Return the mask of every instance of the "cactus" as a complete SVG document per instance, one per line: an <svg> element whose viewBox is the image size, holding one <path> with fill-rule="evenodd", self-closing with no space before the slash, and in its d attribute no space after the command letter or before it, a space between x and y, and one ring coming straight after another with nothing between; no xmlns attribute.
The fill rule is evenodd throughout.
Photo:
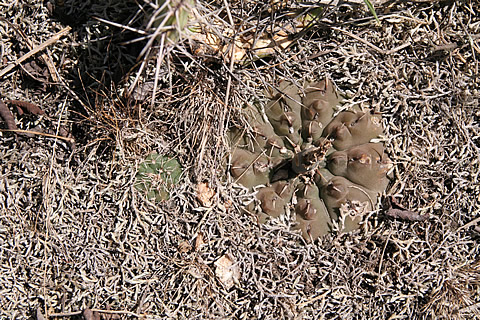
<svg viewBox="0 0 480 320"><path fill-rule="evenodd" d="M315 184L301 184L298 192L297 193L298 202L295 206L296 218L297 223L296 228L300 230L306 239L314 239L319 237L320 235L328 233L331 227L330 218L327 209L324 204L320 199L319 194L319 190Z"/></svg>
<svg viewBox="0 0 480 320"><path fill-rule="evenodd" d="M384 152L382 144L369 143L352 147L345 151L337 151L329 155L327 163L327 168L335 175L343 176L351 181L369 189L380 192L386 188L389 182L386 173L390 167L390 163Z"/></svg>
<svg viewBox="0 0 480 320"><path fill-rule="evenodd" d="M158 8L149 15L147 27L152 27L156 33L162 34L164 31L170 39L175 42L180 38L180 34L185 28L189 20L190 11L194 4L194 0L156 0L152 3Z"/></svg>
<svg viewBox="0 0 480 320"><path fill-rule="evenodd" d="M148 199L158 201L164 201L169 199L171 190L179 181L183 171L181 166L175 158L171 158L154 153L150 153L140 165L136 177L135 188L140 191L145 193Z"/></svg>
<svg viewBox="0 0 480 320"><path fill-rule="evenodd" d="M257 197L261 203L261 207L264 213L268 214L269 216L276 217L280 216L284 211L284 209L286 202L281 196L276 193L275 188L271 187L265 187L261 189L257 192Z"/></svg>
<svg viewBox="0 0 480 320"><path fill-rule="evenodd" d="M265 187L258 188L257 197L259 204L259 221L264 222L266 216L275 217L282 215L287 207L294 208L296 224L295 229L299 230L308 242L335 229L345 232L357 229L364 213L375 208L378 193L383 192L389 183L387 173L391 165L381 143L371 143L370 140L379 137L383 131L380 114L369 111L351 110L340 112L334 117L335 109L342 99L331 82L327 79L316 83L308 83L303 90L287 82L281 82L277 90L265 107L266 120L260 110L251 110L249 117L253 133L248 135L234 127L231 131L231 140L236 148L232 155L231 173L237 182L251 189L260 185Z"/></svg>

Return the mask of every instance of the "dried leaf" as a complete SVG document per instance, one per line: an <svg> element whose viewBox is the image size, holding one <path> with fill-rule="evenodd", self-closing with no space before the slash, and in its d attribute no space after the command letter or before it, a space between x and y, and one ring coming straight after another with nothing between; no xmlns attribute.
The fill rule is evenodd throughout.
<svg viewBox="0 0 480 320"><path fill-rule="evenodd" d="M92 311L92 310L88 308L84 310L82 314L84 319L87 320L101 320L100 313L96 311Z"/></svg>
<svg viewBox="0 0 480 320"><path fill-rule="evenodd" d="M411 211L405 208L396 202L396 200L392 197L388 197L387 200L387 208L385 212L386 215L393 218L396 218L409 221L423 221L428 220L429 216L428 214L422 215L419 214L413 211Z"/></svg>
<svg viewBox="0 0 480 320"><path fill-rule="evenodd" d="M204 27L199 25L195 25L190 28L191 32L190 39L194 40L197 44L194 50L195 54L200 54L210 52L214 54L219 53L223 54L228 59L233 58L234 62L239 62L243 60L247 57L247 53L250 52L254 55L260 58L274 54L278 50L284 50L294 41L289 37L305 28L307 22L302 19L295 20L295 26L287 25L276 28L273 32L263 33L254 37L251 34L244 37L237 37L232 48L230 44L225 44L223 38L231 38L236 32L230 28L224 28L223 37L217 35Z"/></svg>
<svg viewBox="0 0 480 320"><path fill-rule="evenodd" d="M138 101L142 102L146 100L147 100L148 96L149 98L153 92L154 87L154 83L153 81L149 81L141 84L138 84L135 88L132 94L133 98Z"/></svg>
<svg viewBox="0 0 480 320"><path fill-rule="evenodd" d="M211 207L212 205L212 199L215 195L215 191L209 187L208 183L204 182L206 183L199 183L196 188L197 198L204 207Z"/></svg>
<svg viewBox="0 0 480 320"><path fill-rule="evenodd" d="M237 265L235 265L231 258L227 254L218 259L215 263L216 269L215 274L219 279L222 284L228 289L232 288L236 282L238 282L240 278L240 271Z"/></svg>
<svg viewBox="0 0 480 320"><path fill-rule="evenodd" d="M2 102L4 101L0 101L0 116L5 122L9 130L17 130L17 127L13 116L11 112L5 103Z"/></svg>
<svg viewBox="0 0 480 320"><path fill-rule="evenodd" d="M199 233L196 238L195 241L195 251L198 251L201 247L204 243L205 245L204 237L202 232L199 232Z"/></svg>
<svg viewBox="0 0 480 320"><path fill-rule="evenodd" d="M233 201L229 199L224 202L224 206L227 211L233 206Z"/></svg>
<svg viewBox="0 0 480 320"><path fill-rule="evenodd" d="M191 275L193 277L197 279L202 279L203 277L202 273L197 266L191 266L187 271L187 273Z"/></svg>
<svg viewBox="0 0 480 320"><path fill-rule="evenodd" d="M36 313L36 319L39 320L45 320L45 318L41 310L41 308L37 308Z"/></svg>
<svg viewBox="0 0 480 320"><path fill-rule="evenodd" d="M22 114L24 110L32 114L39 115L45 114L44 113L44 112L41 108L34 104L28 102L16 100L7 100L6 102L13 105L17 106L18 110L22 110L22 111L18 113Z"/></svg>
<svg viewBox="0 0 480 320"><path fill-rule="evenodd" d="M178 245L178 251L181 253L187 253L187 252L191 251L192 247L189 243L188 241L181 241Z"/></svg>

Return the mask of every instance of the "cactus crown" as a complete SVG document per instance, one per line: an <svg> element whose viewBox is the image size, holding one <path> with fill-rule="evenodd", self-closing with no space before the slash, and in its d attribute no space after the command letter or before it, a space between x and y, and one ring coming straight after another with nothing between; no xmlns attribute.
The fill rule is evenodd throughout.
<svg viewBox="0 0 480 320"><path fill-rule="evenodd" d="M380 115L370 111L350 110L341 112L334 116L336 107L340 103L341 98L332 82L327 79L319 82L306 84L303 90L288 82L282 82L265 107L266 122L262 112L253 109L248 116L253 129L253 135L247 135L242 131L235 128L231 130L231 141L234 149L230 171L235 181L251 189L256 189L259 206L247 208L259 214L260 221L264 221L269 217L278 217L289 207L295 212L296 226L306 240L310 241L333 230L350 231L358 227L364 213L375 208L378 193L383 192L388 184L387 172L390 167L390 161L385 154L382 143L370 143L371 139L377 138L383 131ZM265 186L259 189L254 187Z"/></svg>
<svg viewBox="0 0 480 320"><path fill-rule="evenodd" d="M182 167L176 159L167 157L154 152L147 156L145 160L139 166L135 184L136 189L145 193L148 199L159 201L169 200L171 188L179 182L182 172Z"/></svg>

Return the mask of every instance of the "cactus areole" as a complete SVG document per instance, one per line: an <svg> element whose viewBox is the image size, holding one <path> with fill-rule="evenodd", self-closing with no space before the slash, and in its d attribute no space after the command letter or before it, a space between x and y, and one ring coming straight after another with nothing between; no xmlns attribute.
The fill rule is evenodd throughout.
<svg viewBox="0 0 480 320"><path fill-rule="evenodd" d="M247 115L252 131L233 128L229 132L233 150L230 171L235 181L256 192L257 202L247 207L248 211L255 211L263 223L269 217L280 217L289 207L294 213L296 222L295 228L299 229L306 240L311 241L333 230L347 232L358 228L363 216L375 208L378 194L384 191L388 184L387 172L391 166L391 162L386 155L382 143L372 143L371 140L379 137L383 132L381 115L370 110L348 110L335 114L335 110L341 100L332 82L326 79L317 83L308 83L303 90L287 82L282 82L265 107L247 111Z"/></svg>

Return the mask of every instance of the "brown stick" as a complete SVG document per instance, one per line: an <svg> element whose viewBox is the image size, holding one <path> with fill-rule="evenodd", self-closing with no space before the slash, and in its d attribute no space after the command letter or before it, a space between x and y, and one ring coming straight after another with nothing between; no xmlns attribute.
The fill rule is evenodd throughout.
<svg viewBox="0 0 480 320"><path fill-rule="evenodd" d="M1 77L30 57L43 50L50 45L51 45L56 42L63 36L67 34L71 29L72 28L68 26L60 31L54 35L49 39L24 55L18 59L14 62L10 64L2 70L0 72L0 77Z"/></svg>
<svg viewBox="0 0 480 320"><path fill-rule="evenodd" d="M50 72L53 81L56 82L59 80L57 76L55 67L53 63L48 55L42 52L41 57L47 66ZM12 23L6 21L24 40L28 46L29 50L33 50L35 47L33 43L26 35L22 30Z"/></svg>
<svg viewBox="0 0 480 320"><path fill-rule="evenodd" d="M13 129L4 130L0 129L0 132L14 132L21 135L25 135L30 137L34 135L38 135L50 138L55 138L59 139L64 140L70 143L74 143L75 141L73 138L67 137L51 134L27 130Z"/></svg>

